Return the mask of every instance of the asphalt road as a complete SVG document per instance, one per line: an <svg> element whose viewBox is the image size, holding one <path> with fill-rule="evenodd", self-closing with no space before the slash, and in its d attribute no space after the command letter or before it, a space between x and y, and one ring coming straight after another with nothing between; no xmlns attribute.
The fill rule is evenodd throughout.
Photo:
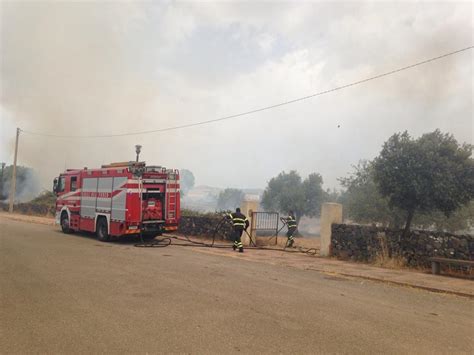
<svg viewBox="0 0 474 355"><path fill-rule="evenodd" d="M101 243L85 235L63 235L53 227L13 221L0 217L0 281L1 305L0 353L7 353L98 353L162 352L172 353L386 353L473 353L474 301L465 298L353 279L346 279L312 271L259 263L200 252L196 249L173 246L161 249L139 249L128 243Z"/></svg>

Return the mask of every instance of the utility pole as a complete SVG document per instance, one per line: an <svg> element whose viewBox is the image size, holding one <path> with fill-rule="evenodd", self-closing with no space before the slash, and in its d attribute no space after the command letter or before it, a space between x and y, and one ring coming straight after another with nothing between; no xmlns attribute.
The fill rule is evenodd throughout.
<svg viewBox="0 0 474 355"><path fill-rule="evenodd" d="M16 135L15 148L14 157L14 161L12 175L11 187L10 194L9 213L13 213L13 209L15 197L16 185L16 174L17 162L18 146L19 142L20 128L17 128Z"/></svg>
<svg viewBox="0 0 474 355"><path fill-rule="evenodd" d="M4 188L4 182L3 178L4 174L4 170L6 163L2 162L1 165L0 185L0 200L3 200L4 196L3 192Z"/></svg>

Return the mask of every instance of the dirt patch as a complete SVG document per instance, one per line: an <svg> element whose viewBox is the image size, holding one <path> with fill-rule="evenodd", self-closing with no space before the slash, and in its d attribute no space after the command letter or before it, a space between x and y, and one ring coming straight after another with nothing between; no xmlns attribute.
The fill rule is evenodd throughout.
<svg viewBox="0 0 474 355"><path fill-rule="evenodd" d="M47 225L54 225L55 221L53 217L46 217L34 216L18 214L15 213L11 214L10 213L0 212L0 216L1 218L5 218L17 221Z"/></svg>
<svg viewBox="0 0 474 355"><path fill-rule="evenodd" d="M341 277L333 276L326 276L323 278L327 280L338 281L347 281L347 279Z"/></svg>

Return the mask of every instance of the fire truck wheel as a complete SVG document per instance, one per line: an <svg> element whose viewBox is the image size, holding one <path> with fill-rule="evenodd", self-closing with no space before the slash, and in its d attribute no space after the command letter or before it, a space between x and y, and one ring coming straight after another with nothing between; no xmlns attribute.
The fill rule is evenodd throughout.
<svg viewBox="0 0 474 355"><path fill-rule="evenodd" d="M108 232L107 219L102 217L103 218L99 218L97 222L97 229L96 227L97 238L101 241L106 242L110 240Z"/></svg>
<svg viewBox="0 0 474 355"><path fill-rule="evenodd" d="M72 229L68 226L70 226L69 219L67 212L63 212L61 215L61 221L60 219L61 228L63 233L68 234L72 233Z"/></svg>

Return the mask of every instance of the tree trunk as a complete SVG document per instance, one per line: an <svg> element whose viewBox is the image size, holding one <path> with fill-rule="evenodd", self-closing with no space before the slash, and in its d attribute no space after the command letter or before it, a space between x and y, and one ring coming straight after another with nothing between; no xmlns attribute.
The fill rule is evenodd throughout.
<svg viewBox="0 0 474 355"><path fill-rule="evenodd" d="M410 233L410 228L415 211L415 209L412 209L408 211L408 213L407 218L404 230L402 235L404 239L405 238L408 237L409 231Z"/></svg>

